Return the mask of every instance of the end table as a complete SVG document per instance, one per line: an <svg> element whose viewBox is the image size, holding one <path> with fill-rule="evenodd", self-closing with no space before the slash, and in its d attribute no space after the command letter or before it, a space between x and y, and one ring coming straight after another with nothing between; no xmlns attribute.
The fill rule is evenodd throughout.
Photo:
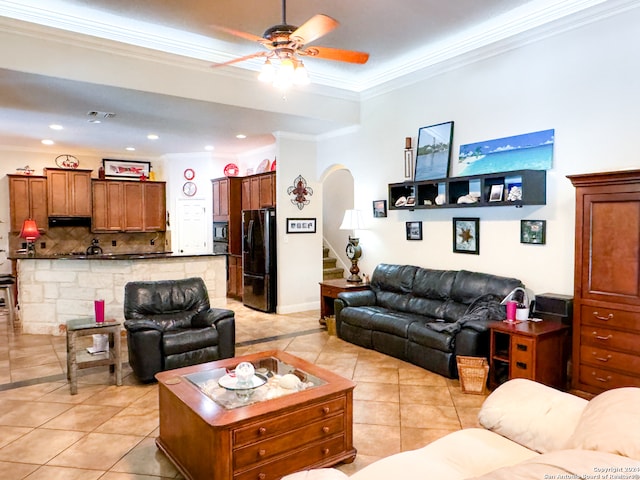
<svg viewBox="0 0 640 480"><path fill-rule="evenodd" d="M333 279L320 282L320 293L321 299L320 306L321 310L319 323L322 325L326 324L325 319L326 317L334 314L334 301L340 292L367 290L370 288L369 284L364 284L360 282L349 282L344 279Z"/></svg>
<svg viewBox="0 0 640 480"><path fill-rule="evenodd" d="M109 365L112 373L115 369L116 385L122 386L121 346L120 333L120 322L113 320L98 323L92 318L88 317L66 321L67 357L67 376L70 386L70 393L73 395L77 394L77 369L105 365ZM93 356L87 352L77 351L76 338L95 334L109 334L109 351Z"/></svg>

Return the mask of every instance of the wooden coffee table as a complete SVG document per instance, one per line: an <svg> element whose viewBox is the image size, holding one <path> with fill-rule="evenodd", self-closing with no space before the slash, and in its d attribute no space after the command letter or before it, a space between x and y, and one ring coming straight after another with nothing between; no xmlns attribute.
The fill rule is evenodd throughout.
<svg viewBox="0 0 640 480"><path fill-rule="evenodd" d="M159 383L160 433L155 442L188 480L275 480L299 470L331 466L337 463L353 461L356 454L352 434L353 412L352 406L354 382L284 352L275 350L162 372L155 375ZM248 401L253 403L233 408L223 405L226 392L219 396L204 394L201 380L208 378L217 385L217 378L227 370L233 370L241 361L253 364L259 372L268 370L279 374L292 373L313 385L306 389L268 400L262 390Z"/></svg>

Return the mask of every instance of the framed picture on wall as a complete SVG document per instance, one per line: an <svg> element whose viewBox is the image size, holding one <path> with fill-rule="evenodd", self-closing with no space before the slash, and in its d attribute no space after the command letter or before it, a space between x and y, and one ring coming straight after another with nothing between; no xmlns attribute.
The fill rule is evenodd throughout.
<svg viewBox="0 0 640 480"><path fill-rule="evenodd" d="M434 125L420 128L418 135L418 141L416 155L414 181L444 178L448 176L450 167L451 146L453 135L453 129L454 121Z"/></svg>
<svg viewBox="0 0 640 480"><path fill-rule="evenodd" d="M479 255L479 218L453 218L453 252L458 253L474 254Z"/></svg>
<svg viewBox="0 0 640 480"><path fill-rule="evenodd" d="M316 218L286 218L286 233L296 234L297 233L316 233Z"/></svg>
<svg viewBox="0 0 640 480"><path fill-rule="evenodd" d="M521 220L521 226L520 241L521 243L538 244L546 244L546 220Z"/></svg>
<svg viewBox="0 0 640 480"><path fill-rule="evenodd" d="M117 178L133 178L138 179L142 176L149 177L150 169L150 162L121 160L103 159L103 165L106 177Z"/></svg>
<svg viewBox="0 0 640 480"><path fill-rule="evenodd" d="M410 222L406 222L406 240L422 240L422 221L412 221Z"/></svg>
<svg viewBox="0 0 640 480"><path fill-rule="evenodd" d="M377 201L373 201L373 214L374 218L382 218L387 217L387 201L385 200L375 200Z"/></svg>

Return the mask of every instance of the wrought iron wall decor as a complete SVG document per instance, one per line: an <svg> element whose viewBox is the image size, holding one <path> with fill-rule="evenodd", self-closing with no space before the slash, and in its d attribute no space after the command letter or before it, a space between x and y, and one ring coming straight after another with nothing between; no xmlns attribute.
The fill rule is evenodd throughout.
<svg viewBox="0 0 640 480"><path fill-rule="evenodd" d="M290 202L297 206L299 210L303 209L305 205L309 205L310 201L307 197L313 195L313 189L307 186L306 180L299 174L295 179L292 186L288 187L287 192L288 195L292 195L293 197Z"/></svg>

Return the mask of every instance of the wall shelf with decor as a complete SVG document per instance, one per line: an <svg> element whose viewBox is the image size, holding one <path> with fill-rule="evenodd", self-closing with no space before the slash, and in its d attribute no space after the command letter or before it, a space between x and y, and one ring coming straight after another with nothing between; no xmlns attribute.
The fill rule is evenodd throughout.
<svg viewBox="0 0 640 480"><path fill-rule="evenodd" d="M393 183L388 185L389 210L403 210L480 207L491 206L505 206L546 205L546 170L517 170L512 171L461 177L452 177L414 182ZM457 203L460 198L464 199L466 203Z"/></svg>

